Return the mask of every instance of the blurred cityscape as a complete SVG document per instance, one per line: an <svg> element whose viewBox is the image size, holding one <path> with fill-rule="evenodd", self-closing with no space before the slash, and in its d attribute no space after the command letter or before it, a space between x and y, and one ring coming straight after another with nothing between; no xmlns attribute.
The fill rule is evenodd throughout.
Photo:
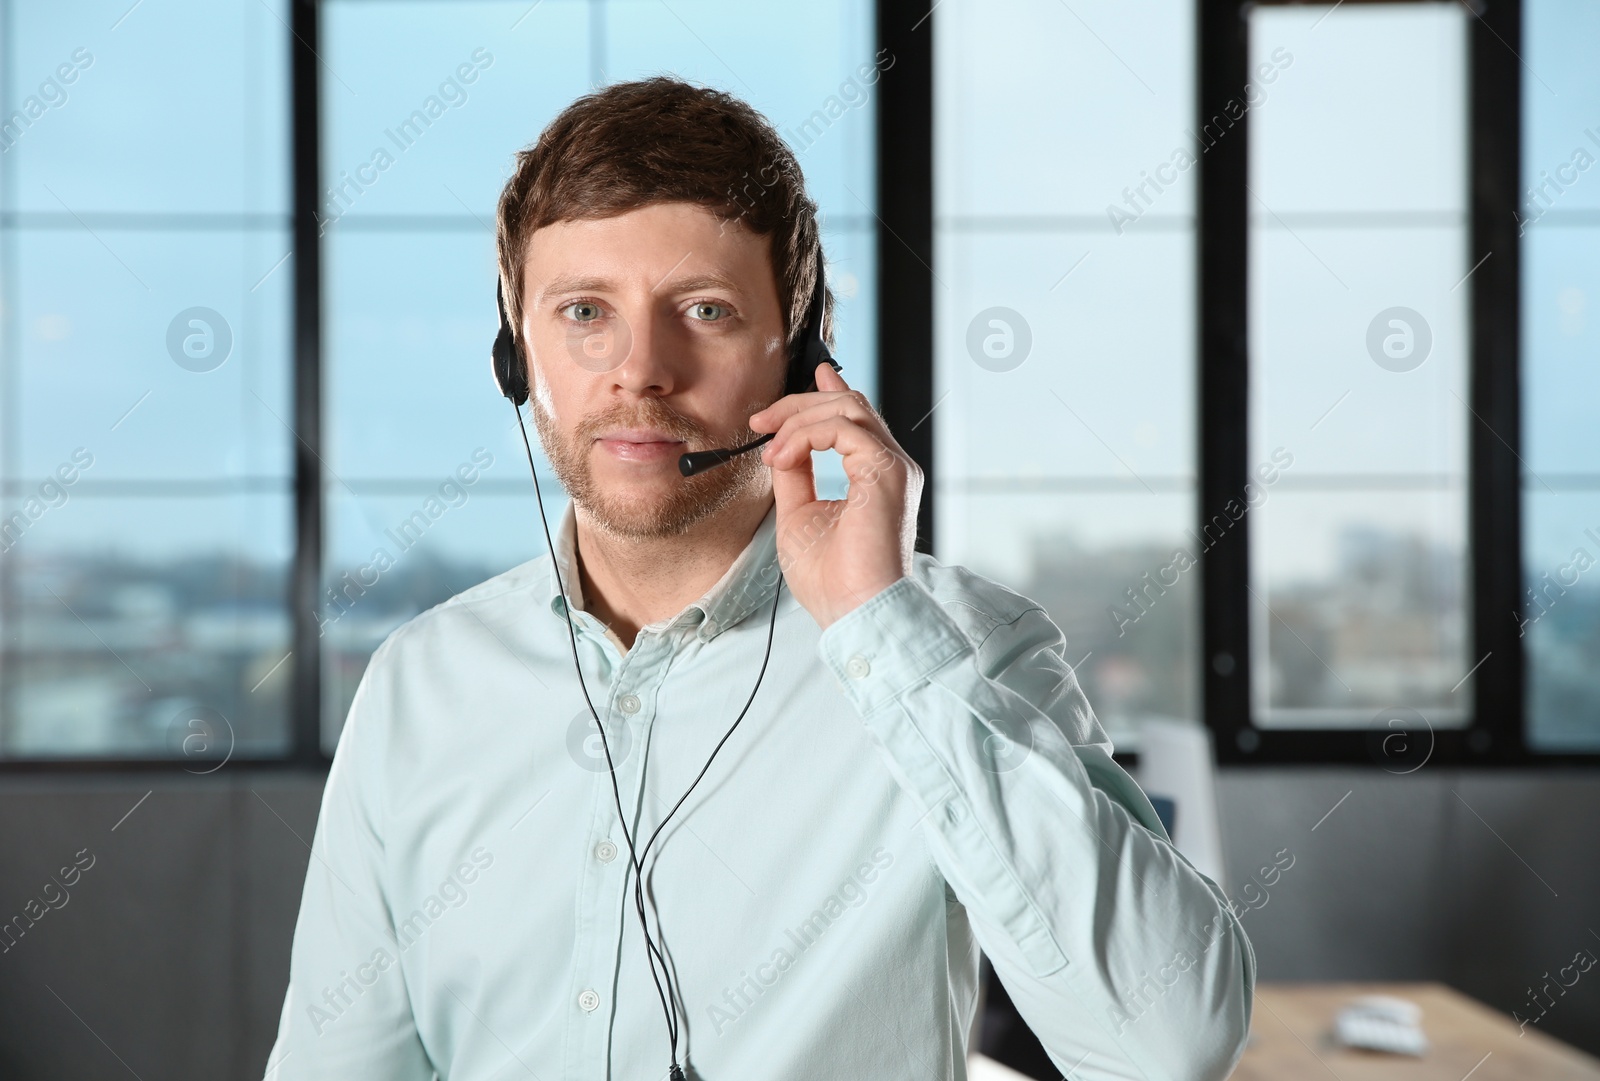
<svg viewBox="0 0 1600 1081"><path fill-rule="evenodd" d="M1401 705L1417 709L1438 726L1463 723L1470 694L1452 691L1475 662L1466 635L1469 608L1463 551L1412 535L1353 525L1342 531L1336 543L1336 569L1328 576L1274 581L1256 590L1272 611L1253 605L1253 624L1267 652L1255 661L1257 723L1285 727L1366 726L1378 710ZM1007 584L1042 604L1067 637L1066 653L1097 715L1120 749L1136 749L1138 723L1151 718L1199 719L1199 568L1192 540L1091 551L1063 534L1035 539L1029 580ZM1600 683L1592 674L1600 663L1600 589L1569 590L1529 632L1530 740L1546 750L1600 748Z"/></svg>
<svg viewBox="0 0 1600 1081"><path fill-rule="evenodd" d="M6 560L0 683L0 752L9 757L236 757L276 756L287 751L293 668L286 567L257 565L223 555L158 563L87 555L15 553ZM1419 709L1434 723L1448 723L1451 689L1469 669L1461 551L1370 529L1349 529L1339 538L1337 572L1330 577L1275 583L1263 594L1271 606L1262 697L1270 706L1267 723L1366 723L1375 710L1402 704ZM1004 583L1042 604L1066 636L1066 654L1097 715L1120 748L1135 749L1138 723L1154 717L1198 719L1198 564L1178 570L1173 557L1181 542L1091 551L1062 536L1036 539L1030 580ZM356 567L329 572L323 625L325 747L331 750L369 656L389 633L414 615L504 569L420 552L334 606L335 584L347 586ZM1527 625L1530 742L1543 750L1594 750L1600 738L1600 587L1569 588ZM213 710L227 722L196 741L195 710Z"/></svg>
<svg viewBox="0 0 1600 1081"><path fill-rule="evenodd" d="M1401 705L1421 711L1433 725L1459 725L1467 722L1471 695L1451 692L1474 665L1467 636L1470 619L1465 560L1461 546L1436 544L1421 536L1352 525L1340 531L1336 544L1336 567L1332 576L1270 582L1255 589L1271 609L1270 615L1255 604L1251 626L1258 637L1266 631L1266 670L1255 672L1258 724L1287 726L1366 726L1378 710Z"/></svg>
<svg viewBox="0 0 1600 1081"><path fill-rule="evenodd" d="M222 555L162 562L71 555L31 556L18 553L5 566L4 649L0 656L0 752L7 757L185 757L199 759L279 756L289 749L289 704L293 678L287 566L257 564ZM440 560L420 555L396 567L352 603L324 612L324 743L330 753L368 658L389 633L414 615L498 572L483 564ZM341 568L326 580L330 591L345 571ZM196 716L217 717L224 720L195 725Z"/></svg>
<svg viewBox="0 0 1600 1081"><path fill-rule="evenodd" d="M1199 586L1198 565L1177 575L1176 585L1163 585L1159 571L1170 564L1176 545L1147 544L1108 550L1087 550L1068 536L1036 537L1033 547L1033 574L1028 581L1002 583L1043 605L1066 638L1065 659L1073 666L1093 710L1119 749L1135 749L1138 722L1157 717L1195 720L1199 717L1199 688L1196 662Z"/></svg>
<svg viewBox="0 0 1600 1081"><path fill-rule="evenodd" d="M245 757L280 754L287 750L286 706L292 660L282 663L291 646L285 601L286 567L254 564L225 555L160 562L127 561L112 555L68 554L35 555L19 552L10 556L4 571L4 651L0 658L0 746L6 756L155 758L184 755ZM195 710L216 710L227 722L184 744L197 731L189 723Z"/></svg>
<svg viewBox="0 0 1600 1081"><path fill-rule="evenodd" d="M1600 749L1600 588L1592 583L1568 589L1535 620L1525 625L1526 675L1530 747L1543 752L1592 752ZM1543 571L1537 579L1530 568L1524 579L1528 589L1543 588Z"/></svg>

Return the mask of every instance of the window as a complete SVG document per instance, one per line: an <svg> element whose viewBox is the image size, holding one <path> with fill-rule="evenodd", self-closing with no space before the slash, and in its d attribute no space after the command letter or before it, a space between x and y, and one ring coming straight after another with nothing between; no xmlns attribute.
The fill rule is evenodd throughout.
<svg viewBox="0 0 1600 1081"><path fill-rule="evenodd" d="M1537 168L1573 166L1580 117L1596 98L1592 77L1565 44L1583 25L1572 6L1506 3L1480 9L1449 3L1245 4L1206 0L1200 6L1200 118L1219 116L1247 83L1282 63L1272 94L1260 105L1246 97L1203 167L1200 209L1201 507L1223 509L1253 482L1259 497L1208 553L1203 582L1204 714L1224 761L1372 762L1399 774L1433 763L1561 763L1594 753L1592 595L1574 575L1583 493L1592 487L1593 452L1579 451L1575 369L1561 339L1579 336L1559 303L1581 304L1583 262L1555 254L1583 218L1539 202ZM1291 461L1273 463L1276 481L1262 482L1254 471L1280 446ZM1544 62L1531 64L1523 50L1543 44Z"/></svg>
<svg viewBox="0 0 1600 1081"><path fill-rule="evenodd" d="M796 150L818 203L838 306L838 358L926 468L922 544L1039 600L1064 629L1081 684L1121 751L1151 718L1205 721L1225 762L1504 763L1594 761L1600 738L1600 457L1591 434L1600 234L1600 81L1584 50L1600 23L1583 0L1340 2L944 0L915 15L837 0L793 11L721 0L347 0L49 6L0 3L0 764L21 769L103 759L209 769L223 758L325 763L372 649L405 619L544 550L519 436L487 373L495 321L493 211L514 153L581 92L663 70L736 92L770 117ZM843 474L824 457L823 494L843 494ZM553 517L564 497L539 462Z"/></svg>
<svg viewBox="0 0 1600 1081"><path fill-rule="evenodd" d="M0 758L25 759L102 756L211 758L282 754L288 743L289 570L293 554L289 299L291 282L286 2L48 5L0 2L0 47L5 51L0 101L0 469L4 488L0 579Z"/></svg>
<svg viewBox="0 0 1600 1081"><path fill-rule="evenodd" d="M1527 653L1526 718L1529 745L1544 752L1600 752L1600 549L1600 452L1595 439L1594 408L1600 400L1600 373L1594 362L1600 347L1600 177L1600 75L1584 47L1600 36L1600 8L1571 0L1529 0L1526 9L1522 87L1524 135L1517 211L1523 268L1521 289L1523 380L1522 496L1525 537L1523 591L1516 624Z"/></svg>
<svg viewBox="0 0 1600 1081"><path fill-rule="evenodd" d="M1038 600L1064 630L1068 655L1100 719L1121 749L1132 748L1142 719L1198 716L1198 572L1174 562L1195 519L1194 320L1195 167L1192 5L1176 0L1138 4L947 0L936 9L936 351L934 408L936 552Z"/></svg>
<svg viewBox="0 0 1600 1081"><path fill-rule="evenodd" d="M1470 688L1461 681L1472 666L1467 568L1468 274L1477 260L1468 249L1466 9L1455 3L1385 3L1343 7L1261 6L1250 9L1248 113L1250 484L1235 507L1250 518L1251 711L1259 727L1366 727L1378 712L1398 708L1423 714L1433 726L1461 726L1469 718ZM1226 508L1202 528L1221 531L1234 525ZM1227 112L1215 124L1216 138L1228 137Z"/></svg>

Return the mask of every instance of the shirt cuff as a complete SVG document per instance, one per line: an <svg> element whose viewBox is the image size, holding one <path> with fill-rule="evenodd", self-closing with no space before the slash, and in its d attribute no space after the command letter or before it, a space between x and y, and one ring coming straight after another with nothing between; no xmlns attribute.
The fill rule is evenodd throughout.
<svg viewBox="0 0 1600 1081"><path fill-rule="evenodd" d="M973 647L957 623L942 608L929 591L911 576L901 578L825 628L819 639L818 652L846 695L864 717L894 700Z"/></svg>

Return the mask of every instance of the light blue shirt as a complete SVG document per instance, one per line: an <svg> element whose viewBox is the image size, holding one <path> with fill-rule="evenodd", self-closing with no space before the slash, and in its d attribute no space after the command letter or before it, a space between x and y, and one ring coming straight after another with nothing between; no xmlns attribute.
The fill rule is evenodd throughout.
<svg viewBox="0 0 1600 1081"><path fill-rule="evenodd" d="M1252 950L1222 891L1174 850L1147 799L1111 757L1112 747L1064 658L1064 637L1038 604L970 571L917 554L913 572L823 630L785 587L779 594L771 661L748 714L644 861L649 895L684 1000L679 1052L691 1079L963 1079L981 949L1060 1069L1074 1078L1224 1078L1244 1048L1256 971ZM561 597L547 553L458 595L398 628L375 652L357 691L327 780L293 944L291 972L268 1081L507 1081L514 1078L656 1081L670 1064L666 1028L635 914L628 855L600 745L574 673ZM570 505L557 540L585 678L607 730L629 827L642 842L681 796L751 694L765 649L777 575L774 511L716 585L675 617L645 626L628 650L581 604Z"/></svg>

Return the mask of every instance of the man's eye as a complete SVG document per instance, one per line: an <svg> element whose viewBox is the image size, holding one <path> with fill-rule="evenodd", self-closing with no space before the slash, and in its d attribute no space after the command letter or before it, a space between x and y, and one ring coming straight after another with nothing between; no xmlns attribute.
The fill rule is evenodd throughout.
<svg viewBox="0 0 1600 1081"><path fill-rule="evenodd" d="M591 302L575 302L568 305L562 310L568 313L568 317L578 322L589 322L599 318L600 312L598 305Z"/></svg>
<svg viewBox="0 0 1600 1081"><path fill-rule="evenodd" d="M727 310L725 306L711 302L701 302L694 305L691 309L694 318L698 321L717 321L727 316Z"/></svg>

